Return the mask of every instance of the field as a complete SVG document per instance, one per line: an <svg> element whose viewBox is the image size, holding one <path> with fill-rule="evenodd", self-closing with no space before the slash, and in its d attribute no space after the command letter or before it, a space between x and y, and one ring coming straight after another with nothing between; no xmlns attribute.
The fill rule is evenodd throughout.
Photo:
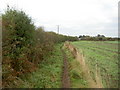
<svg viewBox="0 0 120 90"><path fill-rule="evenodd" d="M90 70L90 74L94 81L95 79L95 77L96 73L95 75L96 70L99 72L101 81L102 81L103 86L108 88L110 87L114 87L114 88L118 87L118 53L119 53L118 50L118 44L120 44L116 41L75 41L77 42L72 42L72 46L73 45L80 51L81 51L85 59L85 62L88 66Z"/></svg>

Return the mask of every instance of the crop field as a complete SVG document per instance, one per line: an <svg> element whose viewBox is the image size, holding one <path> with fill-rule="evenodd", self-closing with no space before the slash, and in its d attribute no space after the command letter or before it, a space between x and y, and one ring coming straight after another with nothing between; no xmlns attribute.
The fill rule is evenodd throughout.
<svg viewBox="0 0 120 90"><path fill-rule="evenodd" d="M118 50L118 46L120 43L116 41L78 41L76 42L72 42L73 45L82 52L83 56L85 57L85 61L88 66L90 69L90 73L91 77L95 80L95 72L96 70L99 71L101 81L102 81L103 86L108 88L110 87L114 88L118 87L118 53L120 53Z"/></svg>

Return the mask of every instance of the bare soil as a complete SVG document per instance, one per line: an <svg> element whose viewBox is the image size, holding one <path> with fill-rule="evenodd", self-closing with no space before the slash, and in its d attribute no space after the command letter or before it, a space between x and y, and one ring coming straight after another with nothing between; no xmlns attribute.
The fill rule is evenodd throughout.
<svg viewBox="0 0 120 90"><path fill-rule="evenodd" d="M70 88L70 80L68 70L68 61L66 60L68 60L65 52L63 51L65 50L62 50L63 56L63 67L62 80L62 88Z"/></svg>

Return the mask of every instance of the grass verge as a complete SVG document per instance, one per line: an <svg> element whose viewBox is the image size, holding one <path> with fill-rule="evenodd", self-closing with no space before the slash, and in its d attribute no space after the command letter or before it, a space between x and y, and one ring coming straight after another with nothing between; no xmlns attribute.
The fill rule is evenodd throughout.
<svg viewBox="0 0 120 90"><path fill-rule="evenodd" d="M37 71L32 73L28 75L26 75L27 77L24 76L23 80L22 78L22 83L24 84L19 85L19 88L60 88L61 86L61 77L63 62L62 52L61 52L60 48L62 44L57 44L55 47L55 48L52 55L48 57L44 57L46 58L41 62Z"/></svg>
<svg viewBox="0 0 120 90"><path fill-rule="evenodd" d="M64 48L66 54L68 58L69 68L69 73L71 85L71 88L88 88L88 84L87 81L86 81L83 73L80 66L80 63L75 59L74 58L70 51L69 50Z"/></svg>

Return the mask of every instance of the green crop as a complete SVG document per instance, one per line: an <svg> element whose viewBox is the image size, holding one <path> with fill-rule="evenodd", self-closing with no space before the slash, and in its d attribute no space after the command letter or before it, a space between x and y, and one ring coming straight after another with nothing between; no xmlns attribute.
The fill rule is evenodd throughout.
<svg viewBox="0 0 120 90"><path fill-rule="evenodd" d="M118 86L118 79L119 81L118 76L118 52L119 54L118 49L118 42L116 41L79 41L75 42L72 42L73 45L76 46L80 51L81 49L85 58L85 60L89 67L92 73L93 79L95 76L96 65L98 66L96 67L100 69L100 74L104 87L113 88L117 88Z"/></svg>

